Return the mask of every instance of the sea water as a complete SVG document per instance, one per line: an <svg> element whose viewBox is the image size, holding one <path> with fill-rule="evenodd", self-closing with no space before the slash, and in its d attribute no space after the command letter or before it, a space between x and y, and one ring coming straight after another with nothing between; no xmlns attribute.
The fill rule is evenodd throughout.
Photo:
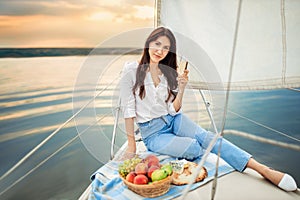
<svg viewBox="0 0 300 200"><path fill-rule="evenodd" d="M71 117L76 111L76 105L84 105L91 97L83 90L76 89L76 84L87 62L87 56L70 56L66 57L5 58L0 59L0 161L0 176L6 172L36 146ZM109 87L107 93L103 93L93 103L87 113L92 113L101 119L95 125L99 129L85 129L85 121L75 120L68 122L59 132L9 175L0 181L0 199L77 199L90 183L90 175L105 163L109 158L112 125L114 117L112 108L116 102L116 93L113 87ZM274 90L268 91L230 92L226 124L226 129L234 129L285 142L299 145L299 142L292 140L249 121L248 119L257 121L264 125L288 134L300 140L300 93L290 90ZM300 152L229 135L228 139L249 152L258 160L274 168L288 172L295 177L300 185ZM101 91L107 83L118 85L118 78L115 82L111 81L118 76L125 60L136 60L137 56L126 56L119 58L110 55L104 57L115 61L114 68L103 70L104 66L96 62L92 67L92 75L101 72L96 84L98 88L91 86L90 90ZM185 99L184 112L207 129L210 125L204 106L199 105L195 110L195 100L201 104L201 98L193 93L187 91L186 96L192 95L196 100ZM119 136L118 148L126 138L124 134ZM94 142L88 135L97 134L98 139ZM85 135L77 136L84 128ZM103 56L93 58L102 60ZM76 100L83 103L76 104ZM245 117L240 118L237 114Z"/></svg>

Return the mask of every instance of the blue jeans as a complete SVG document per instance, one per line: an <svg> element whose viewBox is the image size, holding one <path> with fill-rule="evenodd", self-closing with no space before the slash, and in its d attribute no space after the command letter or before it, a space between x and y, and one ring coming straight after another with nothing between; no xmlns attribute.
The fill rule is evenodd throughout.
<svg viewBox="0 0 300 200"><path fill-rule="evenodd" d="M214 136L215 135L202 128L191 120L186 116L182 114L178 114L174 116L168 115L153 119L147 122L138 124L143 140L148 150L162 154L164 154L179 158L194 159L202 156ZM243 171L251 157L251 155L223 138L218 138L218 139L211 152L217 154L220 142L222 139L221 157L234 168L239 171Z"/></svg>

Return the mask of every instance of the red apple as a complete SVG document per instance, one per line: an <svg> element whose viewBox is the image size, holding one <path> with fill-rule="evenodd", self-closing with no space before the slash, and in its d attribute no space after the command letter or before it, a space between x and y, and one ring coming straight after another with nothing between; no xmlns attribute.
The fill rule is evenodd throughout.
<svg viewBox="0 0 300 200"><path fill-rule="evenodd" d="M134 182L134 177L135 179L136 175L134 172L130 172L128 175L127 173L126 180L132 183Z"/></svg>
<svg viewBox="0 0 300 200"><path fill-rule="evenodd" d="M147 176L143 175L144 174L140 174L138 175L134 178L134 182L132 183L137 184L148 184L148 180Z"/></svg>
<svg viewBox="0 0 300 200"><path fill-rule="evenodd" d="M149 169L147 175L150 179L151 178L152 172L158 169L160 169L158 166L154 165L152 165Z"/></svg>
<svg viewBox="0 0 300 200"><path fill-rule="evenodd" d="M149 168L154 165L157 166L159 166L159 161L158 157L152 154L148 155L144 160L144 163L146 163L148 167Z"/></svg>
<svg viewBox="0 0 300 200"><path fill-rule="evenodd" d="M137 175L140 174L146 175L148 170L148 168L146 164L144 163L138 163L135 168L135 172Z"/></svg>

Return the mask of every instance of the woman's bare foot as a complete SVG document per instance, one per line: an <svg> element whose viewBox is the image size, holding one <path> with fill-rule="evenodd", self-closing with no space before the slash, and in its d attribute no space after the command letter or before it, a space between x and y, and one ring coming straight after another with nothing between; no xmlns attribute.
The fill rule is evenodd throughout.
<svg viewBox="0 0 300 200"><path fill-rule="evenodd" d="M273 184L278 185L282 179L284 175L285 174L279 171L277 171L268 167L264 166L264 168L261 174L262 176L273 183Z"/></svg>
<svg viewBox="0 0 300 200"><path fill-rule="evenodd" d="M258 162L252 158L251 157L247 165L247 167L253 169L259 173L265 178L271 182L275 185L286 191L294 191L297 189L297 185L295 181L290 175L282 173L282 172L272 169Z"/></svg>

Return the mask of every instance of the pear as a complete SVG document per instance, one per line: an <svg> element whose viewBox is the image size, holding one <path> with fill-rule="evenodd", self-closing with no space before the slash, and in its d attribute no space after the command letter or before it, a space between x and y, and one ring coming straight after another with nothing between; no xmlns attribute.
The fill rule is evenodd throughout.
<svg viewBox="0 0 300 200"><path fill-rule="evenodd" d="M158 169L154 171L153 172L151 176L151 178L153 182L158 181L164 179L168 176L168 174L165 170L161 169Z"/></svg>

